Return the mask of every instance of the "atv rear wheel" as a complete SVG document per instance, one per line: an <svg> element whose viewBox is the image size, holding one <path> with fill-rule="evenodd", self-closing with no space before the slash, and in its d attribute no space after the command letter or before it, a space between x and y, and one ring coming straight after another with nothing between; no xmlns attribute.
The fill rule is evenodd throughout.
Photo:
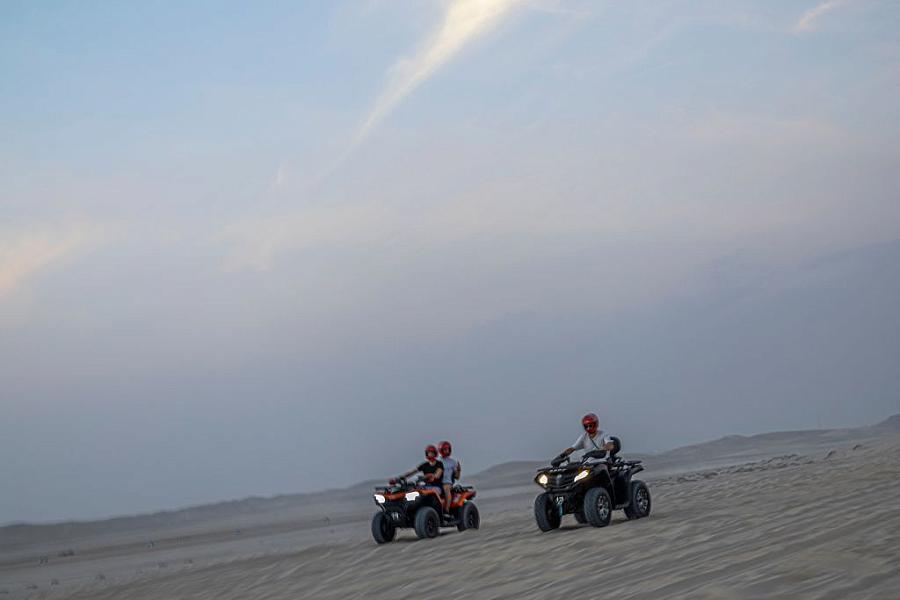
<svg viewBox="0 0 900 600"><path fill-rule="evenodd" d="M417 535L420 539L437 537L439 533L440 518L436 510L429 506L425 506L417 510L414 521L414 528Z"/></svg>
<svg viewBox="0 0 900 600"><path fill-rule="evenodd" d="M609 524L612 514L612 503L609 493L603 487L596 487L591 489L585 494L584 503L584 513L587 520L592 526L599 527L604 527Z"/></svg>
<svg viewBox="0 0 900 600"><path fill-rule="evenodd" d="M540 530L545 532L550 531L559 527L561 518L557 508L553 501L552 496L548 493L543 493L536 497L534 503L534 513L536 522Z"/></svg>
<svg viewBox="0 0 900 600"><path fill-rule="evenodd" d="M476 505L471 503L465 503L461 508L458 515L459 521L457 525L459 531L464 531L468 529L478 529L480 525L480 516Z"/></svg>
<svg viewBox="0 0 900 600"><path fill-rule="evenodd" d="M651 504L651 498L649 490L645 483L639 480L633 480L631 484L631 501L629 506L625 507L624 512L628 519L636 519L645 517L650 514Z"/></svg>
<svg viewBox="0 0 900 600"><path fill-rule="evenodd" d="M378 544L382 544L390 542L395 539L397 531L393 523L384 512L376 512L373 517L371 527L373 537Z"/></svg>

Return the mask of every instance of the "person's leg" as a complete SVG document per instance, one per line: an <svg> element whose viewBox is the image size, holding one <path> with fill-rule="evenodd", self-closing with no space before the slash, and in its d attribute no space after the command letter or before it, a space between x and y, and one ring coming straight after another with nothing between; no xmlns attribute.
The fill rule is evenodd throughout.
<svg viewBox="0 0 900 600"><path fill-rule="evenodd" d="M443 484L444 498L444 512L449 514L450 512L452 496L452 484L445 483Z"/></svg>
<svg viewBox="0 0 900 600"><path fill-rule="evenodd" d="M432 483L427 486L429 489L433 489L437 494L441 509L442 512L446 512L445 509L446 504L444 497L444 491L443 484L436 483Z"/></svg>

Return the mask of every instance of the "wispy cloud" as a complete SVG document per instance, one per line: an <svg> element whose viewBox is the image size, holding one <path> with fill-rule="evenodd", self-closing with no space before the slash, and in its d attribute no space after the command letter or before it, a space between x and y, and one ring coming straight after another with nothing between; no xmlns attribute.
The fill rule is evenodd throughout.
<svg viewBox="0 0 900 600"><path fill-rule="evenodd" d="M468 43L480 35L484 34L500 23L502 18L510 13L511 9L524 0L453 0L448 4L441 23L414 56L402 59L392 66L388 83L372 107L359 129L352 145L359 145L393 108L455 55Z"/></svg>
<svg viewBox="0 0 900 600"><path fill-rule="evenodd" d="M850 0L827 0L804 13L794 26L792 30L796 34L806 33L816 30L816 22L825 15L847 4Z"/></svg>
<svg viewBox="0 0 900 600"><path fill-rule="evenodd" d="M14 291L26 280L42 270L71 256L98 242L103 235L103 229L97 226L83 223L28 228L22 231L0 231L0 298Z"/></svg>
<svg viewBox="0 0 900 600"><path fill-rule="evenodd" d="M272 180L271 185L272 188L278 188L283 186L287 178L287 171L285 163L280 163Z"/></svg>

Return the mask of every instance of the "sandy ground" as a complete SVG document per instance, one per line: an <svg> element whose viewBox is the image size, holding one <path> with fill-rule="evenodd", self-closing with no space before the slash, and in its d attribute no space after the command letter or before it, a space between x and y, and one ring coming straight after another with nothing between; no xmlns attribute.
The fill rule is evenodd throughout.
<svg viewBox="0 0 900 600"><path fill-rule="evenodd" d="M515 485L489 489L477 501L482 513L482 529L461 533L448 529L436 540L417 541L412 531L403 531L395 543L376 547L368 530L373 507L350 498L316 499L300 509L159 531L135 531L49 543L0 548L0 598L142 599L455 598L539 598L609 596L620 598L900 598L900 430L867 428L834 432L770 434L756 438L731 438L650 459L647 472L640 474L654 493L651 518L628 522L619 511L610 526L599 530L567 520L558 532L539 533L530 510L538 487ZM517 463L496 479L511 482L530 481L533 465ZM66 543L75 549L75 556L57 556Z"/></svg>

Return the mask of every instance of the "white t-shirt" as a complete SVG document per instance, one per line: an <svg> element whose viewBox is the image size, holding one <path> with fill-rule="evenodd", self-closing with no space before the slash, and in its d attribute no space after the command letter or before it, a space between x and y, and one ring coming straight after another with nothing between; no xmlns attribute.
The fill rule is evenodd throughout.
<svg viewBox="0 0 900 600"><path fill-rule="evenodd" d="M442 457L441 460L444 466L442 481L443 484L452 484L454 475L458 462L453 457Z"/></svg>
<svg viewBox="0 0 900 600"><path fill-rule="evenodd" d="M595 450L605 450L604 445L612 440L602 431L597 431L596 435L592 438L587 431L584 431L572 446L573 450L583 450L587 452Z"/></svg>

